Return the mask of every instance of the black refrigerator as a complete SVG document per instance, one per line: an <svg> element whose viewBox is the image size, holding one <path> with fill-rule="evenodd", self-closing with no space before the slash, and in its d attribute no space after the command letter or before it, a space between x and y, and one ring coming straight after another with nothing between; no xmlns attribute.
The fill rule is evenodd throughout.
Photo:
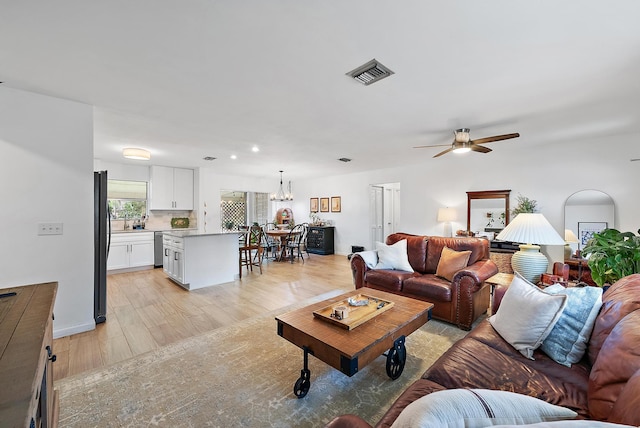
<svg viewBox="0 0 640 428"><path fill-rule="evenodd" d="M94 317L96 324L106 322L107 296L107 259L110 247L111 233L111 217L107 201L107 171L98 171L94 173Z"/></svg>

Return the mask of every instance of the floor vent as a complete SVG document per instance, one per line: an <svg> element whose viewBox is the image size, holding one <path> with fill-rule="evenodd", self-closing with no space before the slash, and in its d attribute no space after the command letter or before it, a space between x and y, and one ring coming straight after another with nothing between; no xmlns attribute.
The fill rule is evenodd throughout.
<svg viewBox="0 0 640 428"><path fill-rule="evenodd" d="M352 77L365 85L369 85L395 73L380 63L375 58L361 66L345 74Z"/></svg>

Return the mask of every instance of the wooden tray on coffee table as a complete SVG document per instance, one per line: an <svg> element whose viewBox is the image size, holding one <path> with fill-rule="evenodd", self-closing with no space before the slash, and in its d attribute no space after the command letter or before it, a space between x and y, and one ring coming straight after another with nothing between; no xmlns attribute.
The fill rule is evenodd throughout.
<svg viewBox="0 0 640 428"><path fill-rule="evenodd" d="M348 298L320 309L313 312L314 317L316 317L345 329L351 330L382 313L390 309L394 306L394 302L365 294L355 294ZM332 315L335 308L340 306L348 307L349 315L346 319L338 319ZM356 300L368 300L369 304L362 306L351 306L348 302L350 297Z"/></svg>

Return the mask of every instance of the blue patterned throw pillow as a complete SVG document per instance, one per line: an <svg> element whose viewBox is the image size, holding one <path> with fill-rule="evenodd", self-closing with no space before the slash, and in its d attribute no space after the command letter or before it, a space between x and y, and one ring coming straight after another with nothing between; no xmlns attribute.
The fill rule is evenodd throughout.
<svg viewBox="0 0 640 428"><path fill-rule="evenodd" d="M580 361L584 354L598 313L602 304L602 289L598 287L572 287L566 288L559 284L555 284L545 289L548 294L561 294L567 296L567 303L558 321L542 344L540 349L555 361L568 367Z"/></svg>

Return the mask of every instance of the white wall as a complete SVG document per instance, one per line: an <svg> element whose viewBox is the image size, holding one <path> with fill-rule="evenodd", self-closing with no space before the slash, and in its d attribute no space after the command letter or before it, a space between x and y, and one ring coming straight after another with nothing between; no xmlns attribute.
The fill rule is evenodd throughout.
<svg viewBox="0 0 640 428"><path fill-rule="evenodd" d="M0 234L3 244L0 248L0 288L4 288L57 280L59 284L55 306L54 335L57 337L94 328L93 305L93 111L91 106L0 86L0 199L2 206L0 213ZM63 222L63 236L37 236L37 225L41 222Z"/></svg>
<svg viewBox="0 0 640 428"><path fill-rule="evenodd" d="M489 154L469 153L465 156L448 155L448 159L425 156L424 168L394 168L340 176L326 177L321 180L302 180L295 183L294 215L309 211L309 197L342 196L342 213L319 213L322 218L334 220L336 228L336 253L349 254L352 245L368 245L368 185L377 183L400 182L401 200L399 231L418 234L441 235L444 229L436 220L438 208L447 206L457 208L458 221L452 223L452 230L466 229L466 191L511 189L511 208L515 205L518 194L537 200L539 209L562 236L564 232L564 203L569 196L578 190L589 189L601 190L612 197L616 206L616 228L625 231L636 231L640 227L637 214L640 210L640 200L636 184L640 179L640 162L629 162L632 144L640 139L639 135L589 141L584 139L573 142L538 146L524 159L514 156L508 144L526 144L526 136L517 142L496 143L491 147L495 150ZM563 256L562 247L544 248L553 260L561 260Z"/></svg>

